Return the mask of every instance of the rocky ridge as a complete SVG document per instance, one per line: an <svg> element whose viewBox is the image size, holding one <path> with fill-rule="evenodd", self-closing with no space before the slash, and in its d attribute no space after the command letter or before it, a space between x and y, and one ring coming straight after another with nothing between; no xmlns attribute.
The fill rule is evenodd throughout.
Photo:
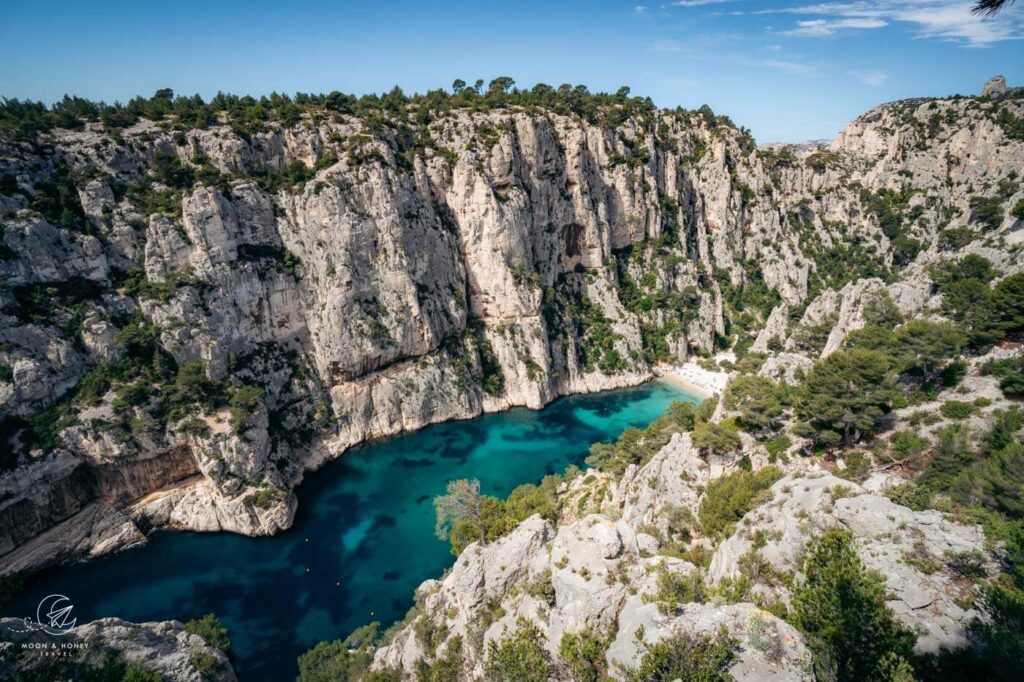
<svg viewBox="0 0 1024 682"><path fill-rule="evenodd" d="M728 672L737 680L814 680L810 656L801 633L766 609L767 605L788 603L788 576L799 574L802 552L808 540L829 525L849 529L867 566L885 576L889 607L899 621L916 633L918 653L937 653L965 646L967 628L979 613L960 606L972 593L974 583L955 571L956 560L968 557L993 575L998 569L980 527L950 522L938 511L915 512L822 470L817 462L796 459L784 466L790 473L773 485L769 499L745 515L731 535L719 544L697 538L715 550L707 569L679 558L668 542L670 518L697 516L707 482L736 469L743 453L711 463L692 446L689 434L679 434L643 467L632 466L617 482L593 470L565 485L559 494L568 500L556 527L536 515L521 523L511 534L485 546L470 544L443 580L428 580L417 589L417 609L375 656L375 666L413 675L420 660L444 657L447 644L460 644L462 670L468 679L482 679L489 643L502 641L525 618L536 625L553 660L558 660L558 645L565 634L592 630L609 638L604 660L613 679L620 679L638 663L647 647L673 635L714 635L722 626L735 638L738 654ZM701 600L665 607L660 594L665 573L676 577L700 575L713 587ZM578 500L595 498L611 481L612 488L591 514ZM752 581L737 604L727 589L741 579ZM421 633L434 633L428 644ZM554 679L564 679L557 666Z"/></svg>

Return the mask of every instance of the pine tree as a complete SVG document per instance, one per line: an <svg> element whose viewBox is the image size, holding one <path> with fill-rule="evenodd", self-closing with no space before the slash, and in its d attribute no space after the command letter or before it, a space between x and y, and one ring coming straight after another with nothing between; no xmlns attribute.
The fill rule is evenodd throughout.
<svg viewBox="0 0 1024 682"><path fill-rule="evenodd" d="M884 582L881 577L866 570L853 545L852 535L847 531L832 527L811 543L807 550L803 568L804 580L794 588L792 595L795 623L804 633L815 656L816 673L819 680L847 681L905 679L915 639L912 633L894 620L893 614L885 604Z"/></svg>

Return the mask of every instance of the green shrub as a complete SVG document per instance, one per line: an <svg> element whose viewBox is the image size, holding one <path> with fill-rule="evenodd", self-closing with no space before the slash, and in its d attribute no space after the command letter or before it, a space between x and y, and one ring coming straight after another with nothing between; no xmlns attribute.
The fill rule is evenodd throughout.
<svg viewBox="0 0 1024 682"><path fill-rule="evenodd" d="M209 679L221 671L224 667L221 661L215 656L211 654L203 652L192 652L189 656L189 662L191 666L197 670L204 679Z"/></svg>
<svg viewBox="0 0 1024 682"><path fill-rule="evenodd" d="M492 641L489 646L485 666L485 678L497 682L547 682L551 672L550 656L543 645L544 635L536 625L523 618L518 618L516 630L499 641Z"/></svg>
<svg viewBox="0 0 1024 682"><path fill-rule="evenodd" d="M228 403L230 407L230 424L236 433L244 433L250 419L258 410L262 404L262 390L257 387L249 385L244 385L231 389Z"/></svg>
<svg viewBox="0 0 1024 682"><path fill-rule="evenodd" d="M230 641L227 628L222 626L217 616L211 612L199 618L188 621L184 624L184 629L191 634L199 636L205 640L208 644L226 653L230 650Z"/></svg>
<svg viewBox="0 0 1024 682"><path fill-rule="evenodd" d="M336 682L359 681L399 682L402 677L395 672L386 670L368 674L369 667L373 660L373 652L380 640L378 623L374 622L356 629L344 640L321 642L298 658L299 675L296 682Z"/></svg>
<svg viewBox="0 0 1024 682"><path fill-rule="evenodd" d="M975 231L968 228L949 228L939 232L939 245L941 250L948 251L957 251L961 249L977 239L978 235Z"/></svg>
<svg viewBox="0 0 1024 682"><path fill-rule="evenodd" d="M994 312L994 326L1004 334L1019 334L1024 331L1024 273L1019 273L1003 279L994 286L992 297L992 308Z"/></svg>
<svg viewBox="0 0 1024 682"><path fill-rule="evenodd" d="M1004 215L1002 207L1002 203L999 197L972 197L969 203L971 210L970 221L981 224L984 229L992 230L997 228L1002 224Z"/></svg>
<svg viewBox="0 0 1024 682"><path fill-rule="evenodd" d="M559 658L565 665L574 682L600 682L606 678L607 667L606 660L606 652L611 642L608 637L603 637L595 633L592 627L588 626L583 630L575 633L564 633L559 644Z"/></svg>
<svg viewBox="0 0 1024 682"><path fill-rule="evenodd" d="M1020 198L1011 210L1011 214L1017 221L1024 220L1024 198Z"/></svg>
<svg viewBox="0 0 1024 682"><path fill-rule="evenodd" d="M96 230L85 214L77 188L65 163L61 160L54 167L52 176L36 181L30 207L41 214L51 224L76 232L87 234L95 234Z"/></svg>
<svg viewBox="0 0 1024 682"><path fill-rule="evenodd" d="M890 440L890 449L893 459L897 461L907 461L912 460L922 454L928 446L928 442L912 430L902 430L894 433Z"/></svg>
<svg viewBox="0 0 1024 682"><path fill-rule="evenodd" d="M986 363L982 368L985 373L1000 379L1000 387L1006 397L1011 398L1024 398L1024 353L1011 358Z"/></svg>
<svg viewBox="0 0 1024 682"><path fill-rule="evenodd" d="M273 488L263 488L253 493L247 494L243 499L243 503L250 506L262 509L266 509L274 505L279 498L279 492Z"/></svg>
<svg viewBox="0 0 1024 682"><path fill-rule="evenodd" d="M724 629L714 637L678 635L666 638L648 647L638 667L625 675L628 682L672 681L685 682L728 682L734 679L728 671L736 656L737 643L728 636Z"/></svg>
<svg viewBox="0 0 1024 682"><path fill-rule="evenodd" d="M660 610L664 613L674 613L683 605L691 603L702 603L707 601L709 591L704 581L702 573L698 570L682 573L669 570L661 566L658 575L658 592L650 599L658 604Z"/></svg>
<svg viewBox="0 0 1024 682"><path fill-rule="evenodd" d="M457 556L471 543L477 541L484 543L498 538L514 530L519 523L534 514L539 514L550 521L556 521L560 508L560 502L556 494L557 488L564 482L569 481L579 475L578 467L571 466L561 475L549 475L544 477L539 485L525 484L516 487L505 500L479 494L479 481L462 479L448 482L446 494L435 498L436 521L435 532L440 539L450 541L452 553Z"/></svg>
<svg viewBox="0 0 1024 682"><path fill-rule="evenodd" d="M956 400L951 400L944 403L939 407L942 415L950 419L959 420L968 419L975 410L975 406L968 402Z"/></svg>
<svg viewBox="0 0 1024 682"><path fill-rule="evenodd" d="M713 480L707 486L698 514L702 532L712 538L721 539L730 534L738 521L748 512L769 497L768 489L784 475L777 467L767 467L756 472L739 471Z"/></svg>
<svg viewBox="0 0 1024 682"><path fill-rule="evenodd" d="M846 468L838 472L839 476L858 483L863 482L870 473L872 464L869 456L862 452L858 451L853 451L844 454L844 460Z"/></svg>
<svg viewBox="0 0 1024 682"><path fill-rule="evenodd" d="M361 679L362 675L367 671L372 658L369 654L362 652L351 653L342 641L321 642L298 658L298 682L342 682Z"/></svg>
<svg viewBox="0 0 1024 682"><path fill-rule="evenodd" d="M159 672L144 667L134 663L125 663L123 670L122 677L120 678L121 682L163 682L164 678ZM112 676L106 679L113 680L118 678ZM105 678L99 675L100 680Z"/></svg>
<svg viewBox="0 0 1024 682"><path fill-rule="evenodd" d="M442 656L437 657L429 664L422 659L416 662L416 676L417 682L449 682L459 679L462 668L462 638L457 636L449 641ZM399 682L402 678L400 671L378 671L359 679L363 682Z"/></svg>
<svg viewBox="0 0 1024 682"><path fill-rule="evenodd" d="M792 445L792 440L787 434L781 434L764 441L764 445L769 455L769 459L775 459L787 452Z"/></svg>
<svg viewBox="0 0 1024 682"><path fill-rule="evenodd" d="M1014 399L1020 399L1024 398L1024 374L1018 372L1003 377L1000 381L1000 387L1006 397Z"/></svg>

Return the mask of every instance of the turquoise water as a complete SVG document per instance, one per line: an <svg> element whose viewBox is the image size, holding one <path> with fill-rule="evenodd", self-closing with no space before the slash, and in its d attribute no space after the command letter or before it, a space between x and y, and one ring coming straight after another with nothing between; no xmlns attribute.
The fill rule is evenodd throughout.
<svg viewBox="0 0 1024 682"><path fill-rule="evenodd" d="M42 574L30 582L4 615L23 617L34 614L39 599L54 592L69 596L79 622L114 616L132 621L185 620L213 611L230 630L236 670L243 681L295 679L297 656L318 641L343 637L359 626L378 619L385 626L401 618L412 605L414 589L425 579L438 576L455 561L446 544L434 538L432 497L443 492L448 479L480 478L483 493L504 497L516 486L582 463L592 442L612 440L628 427L643 427L658 417L673 400L700 401L667 383L657 382L630 389L560 399L540 411L516 409L471 420L430 426L412 434L358 447L308 477L298 492L300 503L293 529L275 537L254 539L230 534L154 533L146 546L73 567Z"/></svg>

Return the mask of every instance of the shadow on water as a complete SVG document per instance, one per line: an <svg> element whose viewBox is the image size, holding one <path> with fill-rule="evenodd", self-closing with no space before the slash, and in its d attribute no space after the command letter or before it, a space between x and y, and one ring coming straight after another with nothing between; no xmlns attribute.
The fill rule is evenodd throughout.
<svg viewBox="0 0 1024 682"><path fill-rule="evenodd" d="M227 534L154 532L146 546L71 567L50 570L33 577L4 615L23 617L33 614L40 599L47 594L62 593L72 600L79 623L105 616L135 621L187 620L213 611L230 630L236 670L244 682L294 679L296 657L318 641L340 638L373 619L385 626L401 618L413 603L413 590L425 579L438 576L455 561L446 544L435 539L432 498L444 491L447 480L478 477L484 493L505 496L516 486L582 463L592 442L613 440L627 427L643 427L658 417L672 400L699 400L659 381L632 389L560 399L540 411L516 409L475 419L429 426L413 434L359 446L310 476L298 491L300 502L293 529L272 538L249 538Z"/></svg>

